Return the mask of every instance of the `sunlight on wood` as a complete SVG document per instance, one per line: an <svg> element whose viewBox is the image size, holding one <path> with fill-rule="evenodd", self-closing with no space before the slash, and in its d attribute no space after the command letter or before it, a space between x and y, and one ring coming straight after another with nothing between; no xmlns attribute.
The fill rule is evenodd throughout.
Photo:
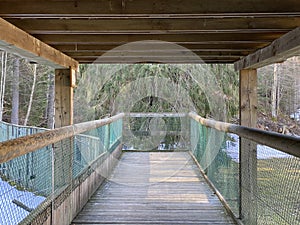
<svg viewBox="0 0 300 225"><path fill-rule="evenodd" d="M158 195L157 192L151 193L151 189L149 192L148 190L148 195L147 199L150 200L166 202L172 202L191 203L209 203L207 196L204 194L192 194L186 193L178 194L174 194ZM150 195L149 193L150 191Z"/></svg>

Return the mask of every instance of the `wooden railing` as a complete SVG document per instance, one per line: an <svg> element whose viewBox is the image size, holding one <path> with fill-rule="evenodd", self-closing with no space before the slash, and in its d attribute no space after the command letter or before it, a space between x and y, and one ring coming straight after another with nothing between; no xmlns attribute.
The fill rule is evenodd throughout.
<svg viewBox="0 0 300 225"><path fill-rule="evenodd" d="M245 138L260 144L268 146L282 151L297 157L300 157L300 138L298 137L283 135L278 133L252 128L242 126L213 120L204 118L192 112L188 114L189 116L203 125L220 131L236 134L243 138Z"/></svg>
<svg viewBox="0 0 300 225"><path fill-rule="evenodd" d="M262 130L206 119L194 113L189 113L188 116L202 126L195 128L202 134L195 134L200 136L203 134L208 135L202 144L196 146L196 150L192 152L200 166L204 165L206 171L202 170L203 175L215 190L218 196L231 215L234 214L231 207L228 207L227 199L235 207L240 208L235 213L242 222L244 224L254 225L267 223L271 214L273 222L277 224L289 223L293 224L298 221L297 214L287 210L297 207L294 203L300 200L299 195L294 195L294 197L280 198L280 196L287 196L288 193L299 193L299 184L300 174L297 169L300 165L300 138ZM222 146L230 135L226 135L226 133L232 133L238 135L240 139L238 148L235 157L239 158L238 162L231 159L223 152L227 152L226 146ZM210 139L209 135L216 135L222 138L220 145L214 146L214 153L210 153L210 144L207 143L207 139ZM202 161L207 150L209 155L213 154L216 160L212 157L209 165ZM278 157L278 151L286 153ZM232 194L232 190L236 190L238 195ZM260 158L263 154L266 160ZM281 201L280 207L276 202ZM200 131L203 127L204 131ZM215 140L213 136L211 140ZM221 163L225 163L224 167ZM272 148L265 148L267 146ZM221 180L224 182L217 182Z"/></svg>
<svg viewBox="0 0 300 225"><path fill-rule="evenodd" d="M69 224L85 204L93 193L111 172L117 162L122 150L121 141L122 128L119 123L124 116L122 113L109 118L77 124L43 132L15 139L0 143L0 168L7 170L5 174L0 173L7 181L13 182L12 185L16 185L24 191L29 190L36 193L42 193L39 186L30 186L36 179L47 187L47 193L43 194L46 197L44 201L26 217L21 222L21 224ZM24 183L16 176L22 176L19 171L28 171L30 167L30 174L23 175L28 181ZM83 161L83 164L78 167L77 163ZM15 212L7 212L10 216ZM79 141L84 137L83 144ZM31 162L32 158L35 158L35 162ZM8 219L7 223L14 223ZM33 170L34 167L34 174L31 174ZM29 198L26 202L30 202Z"/></svg>
<svg viewBox="0 0 300 225"><path fill-rule="evenodd" d="M3 163L13 159L49 145L74 136L82 133L111 123L115 121L124 117L124 112L117 115L109 118L81 123L43 132L44 133L39 133L28 136L22 137L4 142L0 142L0 163Z"/></svg>
<svg viewBox="0 0 300 225"><path fill-rule="evenodd" d="M206 127L212 128L224 132L237 134L239 137L244 138L253 142L271 147L296 157L300 158L300 138L280 134L242 126L206 119L192 112L187 114L181 113L165 113L161 114L153 113L133 113L127 114L121 113L113 117L69 126L47 131L28 136L15 139L0 143L0 163L4 163L23 155L64 140L69 139L77 135L112 123L124 117L156 117L160 118L169 117L181 117L185 118L189 117ZM114 156L109 158L109 153L103 159L102 155L90 165L79 178L71 183L70 186L66 186L58 193L53 196L40 207L36 217L40 219L42 214L47 218L49 211L56 215L55 221L59 220L60 215L54 213L59 211L59 207L68 208L69 197L62 198L68 191L68 195L81 200L81 202L87 202L87 196L83 193L79 193L80 187L87 179L91 184L91 190L96 188L96 183L104 179L97 175L89 176L95 172L97 167L109 171L113 166L111 162ZM249 193L245 196L241 193L241 200L256 197L256 176L255 173L252 179L254 193ZM239 159L244 162L240 164L240 168L245 167L255 167L257 163L249 162L244 159ZM69 218L75 216L75 212L70 212ZM120 155L120 147L117 152L112 154ZM83 200L83 196L78 197L75 193L85 195ZM242 187L244 177L240 176ZM249 149L240 149L240 151L249 151ZM96 180L90 180L90 176L96 178ZM52 209L51 206L55 204L56 208ZM104 160L111 161L103 164ZM68 218L65 223L71 222ZM257 168L252 168L253 172ZM106 165L105 168L100 165ZM254 204L253 208L257 207ZM79 206L76 211L81 207Z"/></svg>

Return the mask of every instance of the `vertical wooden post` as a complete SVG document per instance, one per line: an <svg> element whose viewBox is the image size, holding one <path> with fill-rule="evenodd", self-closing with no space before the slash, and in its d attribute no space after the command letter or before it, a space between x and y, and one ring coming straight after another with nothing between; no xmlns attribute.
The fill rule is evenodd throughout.
<svg viewBox="0 0 300 225"><path fill-rule="evenodd" d="M73 91L75 75L75 71L71 69L56 69L55 72L55 128L71 125L73 124ZM71 184L73 175L73 151L74 142L73 137L54 144L54 148L53 175L53 185L54 191L58 190ZM54 223L69 224L72 218L72 207L73 207L71 198L63 200L64 204L58 202L53 204L54 206L53 210L58 212L53 214L55 215L53 219ZM64 207L64 213L59 213L59 212ZM70 186L67 188L71 188Z"/></svg>
<svg viewBox="0 0 300 225"><path fill-rule="evenodd" d="M256 143L246 139L242 138L240 140L240 216L245 225L250 224L252 225L257 224L257 147ZM257 119L257 72L256 68L251 70L241 70L240 73L240 125L250 127L256 127Z"/></svg>
<svg viewBox="0 0 300 225"><path fill-rule="evenodd" d="M70 69L58 69L56 70L55 71L55 128L58 128L64 126L71 125L73 122L73 89L74 75L75 71Z"/></svg>

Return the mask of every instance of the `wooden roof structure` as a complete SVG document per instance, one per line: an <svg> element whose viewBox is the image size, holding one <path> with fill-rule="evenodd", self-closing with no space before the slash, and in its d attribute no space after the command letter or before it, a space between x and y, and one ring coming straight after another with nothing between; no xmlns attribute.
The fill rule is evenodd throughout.
<svg viewBox="0 0 300 225"><path fill-rule="evenodd" d="M50 60L52 65L59 67L76 67L77 63L94 63L96 59L108 52L113 53L103 58L103 63L134 62L141 59L145 62L153 61L154 54L158 62L188 63L193 62L184 52L190 50L207 63L235 63L236 69L255 67L262 65L262 53L266 59L276 56L270 61L274 62L283 60L288 56L298 54L300 30L300 4L300 0L194 0L49 0L0 0L0 31L0 48L7 49L12 49L16 52L35 61L44 60ZM183 47L180 51L180 55L174 58L174 49L169 47L162 53L157 50L161 49L160 45L150 46L149 40L169 42ZM148 40L146 45L139 49L129 47L122 49L116 47L133 42ZM179 51L175 46L175 52ZM269 51L265 49L268 45Z"/></svg>

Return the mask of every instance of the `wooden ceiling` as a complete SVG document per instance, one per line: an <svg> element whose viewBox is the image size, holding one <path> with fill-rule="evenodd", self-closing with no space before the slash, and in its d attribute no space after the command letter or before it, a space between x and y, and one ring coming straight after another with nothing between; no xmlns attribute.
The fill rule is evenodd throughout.
<svg viewBox="0 0 300 225"><path fill-rule="evenodd" d="M275 39L300 26L300 0L294 0L163 0L19 0L0 0L0 16L7 21L69 56L81 63L92 63L101 56L103 63L132 62L143 61L167 61L181 63L193 62L189 57L185 57L184 48L191 50L207 63L233 63L255 51L271 44ZM147 40L157 40L174 43L183 46L180 50L180 56L176 55L179 48L172 49L169 47L163 51L160 45L143 44L143 48L130 47L113 49L124 44ZM111 54L102 56L108 50Z"/></svg>

